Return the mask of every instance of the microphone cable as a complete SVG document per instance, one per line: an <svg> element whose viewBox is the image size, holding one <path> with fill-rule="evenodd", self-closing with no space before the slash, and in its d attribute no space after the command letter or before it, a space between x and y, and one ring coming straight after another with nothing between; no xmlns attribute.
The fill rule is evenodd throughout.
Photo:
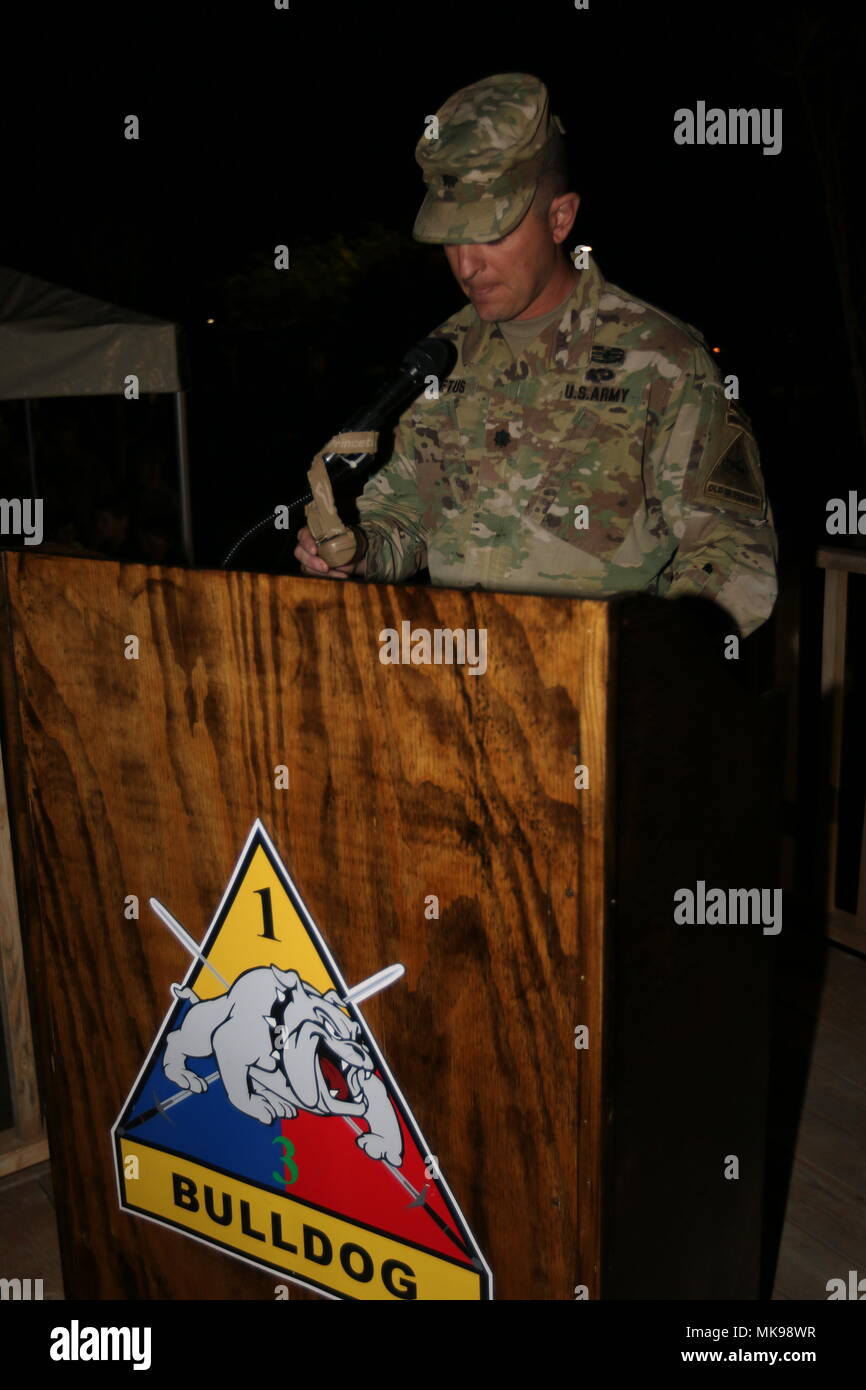
<svg viewBox="0 0 866 1390"><path fill-rule="evenodd" d="M272 509L251 527L235 542L222 561L219 568L225 568L237 550L266 525L274 523L274 510ZM343 478L347 472L356 468L370 456L365 454L352 456L352 461L340 455L339 464L333 474L328 473L332 484ZM308 489L303 495L288 505L287 518L295 510L313 500L313 493ZM287 524L286 530L291 530Z"/></svg>

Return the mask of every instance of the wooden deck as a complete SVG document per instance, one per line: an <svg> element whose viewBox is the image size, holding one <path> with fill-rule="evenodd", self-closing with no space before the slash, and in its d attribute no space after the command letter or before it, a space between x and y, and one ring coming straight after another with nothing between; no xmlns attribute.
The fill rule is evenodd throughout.
<svg viewBox="0 0 866 1390"><path fill-rule="evenodd" d="M824 946L823 972L810 981L803 972L783 981L779 999L773 1108L777 1121L770 1135L775 1145L787 1138L783 1112L804 1057L808 1064L795 1138L794 1158L784 1210L784 1222L772 1286L774 1299L806 1300L827 1299L827 1281L858 1269L860 1277L866 1276L866 978L866 960L840 946ZM771 1158L772 1172L781 1174L785 1148ZM819 987L817 1016L809 1001ZM786 1074L792 1078L791 1089L786 1084ZM770 1214L775 1204L769 1195Z"/></svg>

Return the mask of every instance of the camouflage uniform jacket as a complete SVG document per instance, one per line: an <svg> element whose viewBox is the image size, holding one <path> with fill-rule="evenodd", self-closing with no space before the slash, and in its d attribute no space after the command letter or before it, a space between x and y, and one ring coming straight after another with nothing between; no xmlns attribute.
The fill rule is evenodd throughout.
<svg viewBox="0 0 866 1390"><path fill-rule="evenodd" d="M776 597L776 539L750 423L733 401L726 400L718 371L697 331L605 281L590 257L561 314L516 362L497 325L480 320L470 304L434 332L455 342L458 361L435 400L421 396L398 420L392 457L368 482L357 504L368 543L366 577L372 581L402 582L427 564L433 585L594 597L638 589L669 597L702 595L723 604L746 636L770 616Z"/></svg>

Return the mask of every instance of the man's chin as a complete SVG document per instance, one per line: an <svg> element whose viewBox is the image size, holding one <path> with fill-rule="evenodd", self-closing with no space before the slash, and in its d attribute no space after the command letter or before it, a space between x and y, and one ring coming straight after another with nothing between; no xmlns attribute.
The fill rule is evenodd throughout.
<svg viewBox="0 0 866 1390"><path fill-rule="evenodd" d="M484 301L470 300L474 308L480 319L485 322L493 322L503 318L503 305L492 300Z"/></svg>

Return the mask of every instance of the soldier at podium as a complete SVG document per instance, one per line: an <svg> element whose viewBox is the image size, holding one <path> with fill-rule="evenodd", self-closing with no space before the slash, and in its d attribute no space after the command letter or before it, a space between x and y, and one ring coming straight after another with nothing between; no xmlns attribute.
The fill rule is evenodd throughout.
<svg viewBox="0 0 866 1390"><path fill-rule="evenodd" d="M308 528L301 529L295 554L305 575L391 582L406 581L427 565L433 585L594 597L635 590L668 597L702 596L719 602L747 637L770 616L777 596L775 531L750 422L726 392L700 332L607 281L585 247L569 258L565 248L580 201L570 188L562 125L549 109L548 89L536 76L511 73L488 78L454 93L430 121L415 151L428 189L414 226L415 240L440 244L469 304L433 331L456 345L457 361L434 400L422 394L396 422L393 453L358 498L360 555L352 564L331 568L320 558Z"/></svg>

